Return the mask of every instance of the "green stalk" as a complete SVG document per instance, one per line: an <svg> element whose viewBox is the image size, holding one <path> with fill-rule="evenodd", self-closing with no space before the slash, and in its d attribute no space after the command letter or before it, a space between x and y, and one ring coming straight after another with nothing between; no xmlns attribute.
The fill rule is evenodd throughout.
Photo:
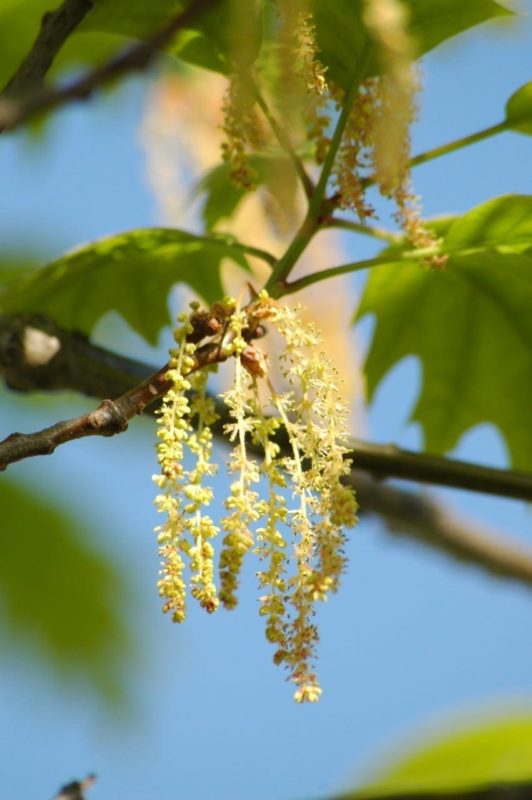
<svg viewBox="0 0 532 800"><path fill-rule="evenodd" d="M377 226L373 226L337 217L332 217L324 227L329 228L336 228L357 233L374 238L385 241L391 244L397 244L403 239L402 234L391 231Z"/></svg>
<svg viewBox="0 0 532 800"><path fill-rule="evenodd" d="M291 271L317 231L320 227L323 205L326 199L326 189L352 106L365 71L369 52L367 48L362 55L350 82L343 105L342 109L337 121L331 143L326 155L317 185L310 199L307 214L300 228L284 254L273 269L265 288L272 297L279 298L286 293L286 281Z"/></svg>
<svg viewBox="0 0 532 800"><path fill-rule="evenodd" d="M245 254L256 257L264 261L273 267L276 262L276 258L269 252L253 246L244 244L236 240L233 240L231 236L217 235L211 235L191 234L195 240L208 244L228 245Z"/></svg>
<svg viewBox="0 0 532 800"><path fill-rule="evenodd" d="M413 167L471 145L505 131L509 126L509 122L505 120L499 123L477 132L432 149L411 158L409 162L409 166Z"/></svg>
<svg viewBox="0 0 532 800"><path fill-rule="evenodd" d="M284 289L283 294L285 295L297 292L315 283L344 274L398 262L401 257L382 256L381 257L359 261L330 268L306 275L294 281L286 283ZM415 256L410 252L410 259Z"/></svg>
<svg viewBox="0 0 532 800"><path fill-rule="evenodd" d="M345 264L319 271L291 282L284 283L283 295L294 293L315 283L344 274L385 265L395 264L399 262L426 259L444 253L450 255L467 256L486 251L487 247L451 248L443 248L440 244L425 248L406 251L392 255L390 254Z"/></svg>

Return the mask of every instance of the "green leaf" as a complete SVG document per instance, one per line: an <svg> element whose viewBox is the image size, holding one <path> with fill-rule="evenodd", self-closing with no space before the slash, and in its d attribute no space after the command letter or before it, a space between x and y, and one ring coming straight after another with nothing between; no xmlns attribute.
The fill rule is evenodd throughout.
<svg viewBox="0 0 532 800"><path fill-rule="evenodd" d="M444 249L449 252L470 248L495 248L500 252L518 253L532 246L532 196L516 195L506 195L489 201L458 218L449 228L444 238Z"/></svg>
<svg viewBox="0 0 532 800"><path fill-rule="evenodd" d="M122 694L120 676L131 655L127 632L117 612L116 599L129 596L129 589L105 557L87 544L85 533L67 513L3 476L0 482L0 506L2 510L0 574L0 630L11 646L28 645L59 672L82 680L96 690L115 697Z"/></svg>
<svg viewBox="0 0 532 800"><path fill-rule="evenodd" d="M239 205L249 192L235 185L230 178L230 164L222 163L206 174L197 187L196 194L205 194L205 201L202 211L203 220L208 230L212 230L218 222L231 217ZM248 164L253 171L257 185L269 185L274 193L276 188L275 183L279 176L283 175L284 188L288 190L290 183L295 188L296 177L291 161L284 156L269 156L256 154L248 157Z"/></svg>
<svg viewBox="0 0 532 800"><path fill-rule="evenodd" d="M345 0L329 0L326 4L321 0L311 0L316 28L316 36L322 62L327 68L327 76L346 89L362 66L359 62L369 46L370 55L363 70L366 76L380 71L378 54L373 43L369 38L363 22L363 4ZM448 39L478 24L494 18L511 14L509 10L493 0L407 0L405 4L409 11L411 34L417 46L417 55L421 56Z"/></svg>
<svg viewBox="0 0 532 800"><path fill-rule="evenodd" d="M103 314L113 310L122 315L129 325L150 343L155 345L160 329L170 322L166 298L171 287L178 282L186 283L209 304L224 295L219 275L221 262L227 258L247 269L242 246L228 237L199 237L174 229L153 228L136 230L106 238L74 250L47 266L30 274L0 295L0 308L5 311L27 311L47 313L61 325L88 333Z"/></svg>
<svg viewBox="0 0 532 800"><path fill-rule="evenodd" d="M532 135L532 80L518 89L508 100L505 109L506 115L506 119L509 129L528 135Z"/></svg>
<svg viewBox="0 0 532 800"><path fill-rule="evenodd" d="M218 222L231 217L248 192L236 185L229 177L230 167L226 162L221 164L207 172L198 185L194 192L195 196L205 194L205 200L202 210L203 221L208 230L212 230ZM248 159L249 164L251 168L251 159Z"/></svg>
<svg viewBox="0 0 532 800"><path fill-rule="evenodd" d="M199 66L225 73L232 71L235 60L242 65L250 65L256 58L261 47L262 31L260 5L256 0L249 0L245 3L238 3L233 0L219 0L213 7L198 15L189 29L167 48L168 52ZM114 33L144 40L187 4L173 0L152 0L148 3L138 0L99 0L93 11L82 23L80 30Z"/></svg>
<svg viewBox="0 0 532 800"><path fill-rule="evenodd" d="M466 430L480 423L493 423L505 438L514 468L532 469L532 432L530 425L532 398L532 258L526 251L532 244L532 196L509 196L495 199L472 210L451 224L444 239L443 249L451 254L444 270L429 270L417 261L399 260L372 269L357 315L376 314L377 323L366 362L368 389L370 398L385 374L395 363L408 355L418 356L423 367L423 385L412 419L422 425L427 451L440 452L452 449ZM391 260L396 258L396 251L389 251Z"/></svg>
<svg viewBox="0 0 532 800"><path fill-rule="evenodd" d="M497 719L474 726L464 727L436 737L427 743L426 736L418 746L411 747L398 759L377 769L375 778L357 788L346 797L391 795L396 796L438 792L447 793L479 787L496 787L511 783L530 781L532 777L532 716L522 714Z"/></svg>
<svg viewBox="0 0 532 800"><path fill-rule="evenodd" d="M98 0L91 12L83 21L80 26L81 31L103 31L111 33L116 33L137 39L143 39L183 9L187 4L181 0L150 0L149 4L142 0Z"/></svg>

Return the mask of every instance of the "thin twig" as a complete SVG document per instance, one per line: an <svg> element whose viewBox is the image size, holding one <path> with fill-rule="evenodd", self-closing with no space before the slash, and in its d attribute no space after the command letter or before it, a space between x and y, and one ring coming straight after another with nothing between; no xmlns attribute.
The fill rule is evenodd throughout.
<svg viewBox="0 0 532 800"><path fill-rule="evenodd" d="M410 168L430 162L430 161L454 152L491 137L513 129L521 119L528 120L527 111L523 116L515 117L510 120L504 120L487 128L436 147L418 154L409 159L408 164ZM363 188L368 188L376 183L376 178L373 174L362 180L361 184Z"/></svg>
<svg viewBox="0 0 532 800"><path fill-rule="evenodd" d="M66 40L93 7L93 0L65 0L56 10L45 13L42 19L40 31L29 52L3 90L0 96L11 97L22 96L41 88L43 81L57 54Z"/></svg>
<svg viewBox="0 0 532 800"><path fill-rule="evenodd" d="M145 406L156 399L170 387L166 377L166 367L156 372L141 384L115 400L103 400L97 409L69 420L61 421L42 430L27 434L15 432L10 435L0 443L0 471L4 470L11 464L24 459L40 455L50 455L61 444L94 435L111 436L125 431L131 418L136 414L142 412Z"/></svg>
<svg viewBox="0 0 532 800"><path fill-rule="evenodd" d="M73 389L90 397L116 397L129 391L133 385L155 372L150 365L123 357L92 344L85 336L64 330L42 315L12 314L0 317L0 371L11 388L22 391ZM512 544L508 538L488 532L474 523L452 515L438 503L424 496L386 485L371 476L379 471L374 463L368 463L369 472L353 469L349 479L356 491L361 514L377 514L390 534L412 539L455 559L479 567L497 577L513 580L532 586L532 552L522 544ZM358 453L365 448L358 442L354 456L358 468L364 456ZM222 439L225 421L222 417L213 432ZM147 408L154 410L155 402ZM219 406L220 413L227 413Z"/></svg>
<svg viewBox="0 0 532 800"><path fill-rule="evenodd" d="M384 228L372 225L364 224L338 217L333 216L323 224L323 228L334 228L349 231L385 241L391 244L396 244L403 239L402 234L395 233Z"/></svg>
<svg viewBox="0 0 532 800"><path fill-rule="evenodd" d="M112 436L125 431L131 418L143 411L167 392L171 385L167 377L168 363L137 385L114 400L105 399L95 410L69 420L61 421L44 429L29 434L13 433L0 442L0 471L4 471L12 463L39 455L50 455L61 444L90 436ZM193 357L195 364L187 371L188 375L208 365L224 361L227 357L219 346L206 345L197 349Z"/></svg>
<svg viewBox="0 0 532 800"><path fill-rule="evenodd" d="M49 111L72 101L87 99L99 88L127 73L146 69L154 59L158 52L168 46L178 32L187 27L203 12L218 0L192 0L186 9L177 14L168 22L159 28L148 38L131 46L99 67L90 71L66 85L41 90L19 98L0 98L0 130L12 129L41 112Z"/></svg>
<svg viewBox="0 0 532 800"><path fill-rule="evenodd" d="M512 122L506 120L482 130L429 150L412 157L408 163L411 168L428 162L432 160L451 153L511 129Z"/></svg>

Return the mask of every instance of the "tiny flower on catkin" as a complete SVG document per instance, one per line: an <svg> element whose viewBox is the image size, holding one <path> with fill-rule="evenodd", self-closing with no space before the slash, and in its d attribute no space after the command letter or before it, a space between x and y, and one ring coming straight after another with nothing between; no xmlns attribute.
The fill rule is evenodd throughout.
<svg viewBox="0 0 532 800"><path fill-rule="evenodd" d="M356 504L352 492L341 482L349 470L345 425L346 410L340 398L337 373L321 349L321 339L313 326L303 324L298 310L282 307L261 291L243 309L229 299L205 312L196 307L181 319L167 375L172 384L159 411L158 448L161 475L153 478L162 491L155 500L159 511L167 514L167 521L158 528L162 564L159 590L165 601L164 608L177 623L184 619L186 586L183 572L189 562L191 594L210 613L221 603L230 610L236 606L239 577L246 554L250 551L259 558L260 615L265 618L267 639L275 645L274 663L285 665L296 688L296 702L315 702L321 693L314 667L318 632L314 621L315 605L336 591L345 565L343 528L356 522ZM207 371L201 359L216 352L218 361L232 359L234 366L233 386L222 395L230 417L223 430L233 444L227 472L234 477L225 504L227 512L219 524L225 533L219 558L219 591L214 584L214 539L219 529L202 510L212 501L213 491L203 480L214 475L211 426L216 419L213 401L206 395ZM264 334L264 322L272 325L285 340L280 364L289 390L277 393L269 378L267 361L253 341ZM186 451L195 459L192 469L185 469L182 463ZM287 444L283 450L277 437L283 433Z"/></svg>

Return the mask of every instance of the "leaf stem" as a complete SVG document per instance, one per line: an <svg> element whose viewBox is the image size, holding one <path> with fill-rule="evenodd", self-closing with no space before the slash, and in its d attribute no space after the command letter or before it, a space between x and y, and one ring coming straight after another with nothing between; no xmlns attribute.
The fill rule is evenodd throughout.
<svg viewBox="0 0 532 800"><path fill-rule="evenodd" d="M190 234L196 241L211 245L222 245L229 246L248 255L256 257L264 261L273 267L277 262L275 256L267 251L253 246L242 243L229 235L221 234L210 235L194 234Z"/></svg>
<svg viewBox="0 0 532 800"><path fill-rule="evenodd" d="M285 282L284 290L283 294L291 294L299 291L315 283L335 277L344 274L389 264L395 263L399 260L406 259L406 254L392 256L390 255L369 259L363 260L326 269L302 277L291 282ZM410 251L408 255L410 259L418 256L421 257L429 254L425 251Z"/></svg>
<svg viewBox="0 0 532 800"><path fill-rule="evenodd" d="M408 164L412 167L422 164L442 156L471 145L505 131L509 126L509 122L505 120L499 123L464 137L460 138L441 146L430 149L411 158Z"/></svg>
<svg viewBox="0 0 532 800"><path fill-rule="evenodd" d="M511 129L511 125L516 121L503 120L503 121L476 132L423 152L411 158L408 162L408 167L414 167L451 153L463 148ZM362 181L363 188L366 188L375 184L376 180L374 176L370 176Z"/></svg>
<svg viewBox="0 0 532 800"><path fill-rule="evenodd" d="M294 293L314 283L348 273L396 263L403 261L411 261L431 258L443 253L450 255L468 256L488 250L488 246L461 248L448 248L440 244L420 249L391 253L373 258L349 263L319 271L302 277L294 281L284 283L283 295Z"/></svg>

